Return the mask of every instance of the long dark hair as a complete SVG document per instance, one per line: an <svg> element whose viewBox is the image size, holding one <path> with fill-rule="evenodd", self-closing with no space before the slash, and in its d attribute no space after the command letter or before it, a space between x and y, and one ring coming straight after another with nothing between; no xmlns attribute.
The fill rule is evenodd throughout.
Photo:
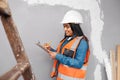
<svg viewBox="0 0 120 80"><path fill-rule="evenodd" d="M79 24L71 23L69 23L70 26L72 30L74 35L79 36L83 36L84 34Z"/></svg>

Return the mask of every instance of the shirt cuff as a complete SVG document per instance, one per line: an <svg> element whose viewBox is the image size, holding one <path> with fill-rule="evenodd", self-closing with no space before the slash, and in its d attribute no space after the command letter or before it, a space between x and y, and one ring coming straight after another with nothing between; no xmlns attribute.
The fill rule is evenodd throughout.
<svg viewBox="0 0 120 80"><path fill-rule="evenodd" d="M56 57L55 57L58 61L60 59L61 55L62 54L57 53Z"/></svg>

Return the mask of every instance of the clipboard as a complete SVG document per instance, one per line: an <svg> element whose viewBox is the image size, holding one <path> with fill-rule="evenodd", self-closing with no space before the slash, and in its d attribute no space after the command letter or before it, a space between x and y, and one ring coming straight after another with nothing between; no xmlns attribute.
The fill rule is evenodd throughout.
<svg viewBox="0 0 120 80"><path fill-rule="evenodd" d="M43 49L45 52L49 53L49 51L43 47L44 46L40 44L40 42L39 42L37 43L36 44L36 45Z"/></svg>

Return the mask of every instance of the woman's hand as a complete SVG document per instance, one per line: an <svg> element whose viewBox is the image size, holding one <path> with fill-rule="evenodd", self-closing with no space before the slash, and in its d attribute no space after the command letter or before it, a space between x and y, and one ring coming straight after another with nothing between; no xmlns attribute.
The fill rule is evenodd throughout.
<svg viewBox="0 0 120 80"><path fill-rule="evenodd" d="M44 43L44 45L43 45L46 50L47 48L48 53L52 59L55 59L57 53L52 51L50 51L51 47L49 43Z"/></svg>
<svg viewBox="0 0 120 80"><path fill-rule="evenodd" d="M48 43L44 43L44 45L43 45L45 49L50 50L51 48L50 44Z"/></svg>
<svg viewBox="0 0 120 80"><path fill-rule="evenodd" d="M55 59L57 54L57 52L55 52L49 51L49 54L52 59Z"/></svg>

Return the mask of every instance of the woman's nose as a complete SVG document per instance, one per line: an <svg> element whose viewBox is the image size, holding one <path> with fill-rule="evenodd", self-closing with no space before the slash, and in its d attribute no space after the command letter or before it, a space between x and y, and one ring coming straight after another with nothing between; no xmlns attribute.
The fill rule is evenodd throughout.
<svg viewBox="0 0 120 80"><path fill-rule="evenodd" d="M66 31L67 29L65 26L64 30Z"/></svg>

